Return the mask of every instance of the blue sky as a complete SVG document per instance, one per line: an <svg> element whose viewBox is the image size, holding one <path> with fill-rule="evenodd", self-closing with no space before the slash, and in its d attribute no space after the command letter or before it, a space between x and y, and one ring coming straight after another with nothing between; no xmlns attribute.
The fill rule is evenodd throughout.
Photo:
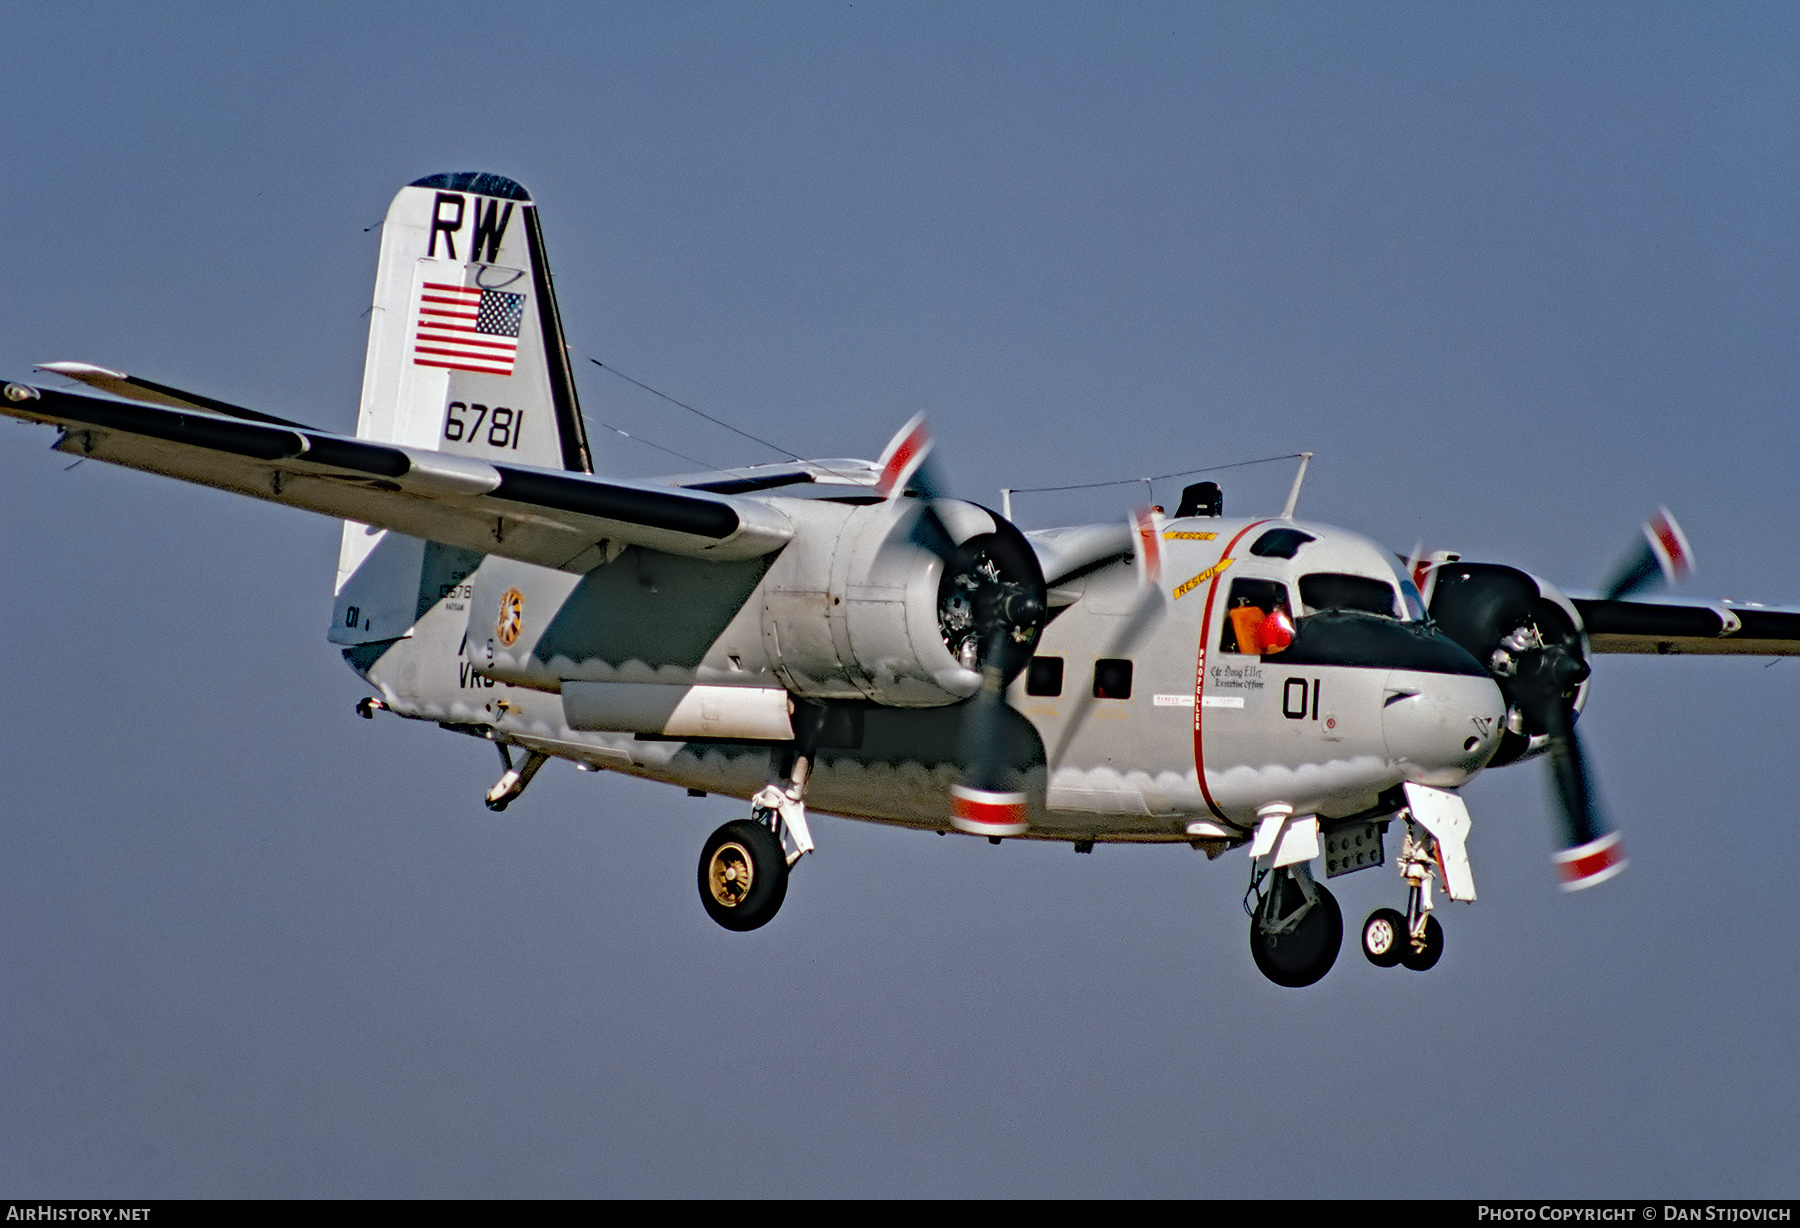
<svg viewBox="0 0 1800 1228"><path fill-rule="evenodd" d="M1373 970L1349 946L1333 974L1304 993L1264 983L1245 950L1242 861L1171 849L999 846L823 819L778 922L749 937L716 930L694 900L693 858L735 805L553 765L503 818L479 806L498 766L478 743L350 711L363 689L326 643L335 523L48 453L49 432L0 425L0 555L15 628L1 670L9 794L0 825L0 1184L14 1195L1793 1195L1800 1166L1790 886L1795 669L1758 660L1603 659L1582 728L1634 863L1620 880L1571 898L1553 888L1547 786L1535 765L1491 773L1468 788L1480 903L1446 910L1446 956L1429 976ZM931 412L952 485L972 497L1314 449L1302 511L1407 550L1416 540L1591 586L1658 502L1676 510L1701 560L1693 592L1800 604L1794 498L1800 29L1786 6L853 5L234 6L6 5L0 206L14 290L0 298L0 376L57 358L93 361L327 427L353 427L379 221L399 185L436 170L508 173L539 200L571 346L799 453L871 455L912 412ZM586 366L581 392L589 418L722 464L776 458ZM1136 491L1020 497L1027 526L1123 515ZM604 471L640 476L688 466L593 427ZM1387 870L1334 882L1352 921L1400 894ZM1228 509L1278 505L1287 470L1227 475Z"/></svg>

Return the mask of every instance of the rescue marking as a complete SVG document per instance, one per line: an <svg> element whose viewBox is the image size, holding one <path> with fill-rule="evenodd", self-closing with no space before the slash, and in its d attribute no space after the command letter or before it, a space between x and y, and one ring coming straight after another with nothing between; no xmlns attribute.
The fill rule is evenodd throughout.
<svg viewBox="0 0 1800 1228"><path fill-rule="evenodd" d="M1153 695L1153 706L1160 707L1193 707L1196 698L1190 694L1163 694L1159 693Z"/></svg>
<svg viewBox="0 0 1800 1228"><path fill-rule="evenodd" d="M1174 599L1179 599L1198 586L1219 576L1235 561L1227 556L1211 567L1184 582L1172 591Z"/></svg>
<svg viewBox="0 0 1800 1228"><path fill-rule="evenodd" d="M1210 532L1178 531L1171 530L1163 534L1164 540L1184 540L1211 541L1216 539L1217 534Z"/></svg>
<svg viewBox="0 0 1800 1228"><path fill-rule="evenodd" d="M1244 709L1246 700L1241 696L1216 696L1203 696L1201 702L1203 707L1219 709Z"/></svg>

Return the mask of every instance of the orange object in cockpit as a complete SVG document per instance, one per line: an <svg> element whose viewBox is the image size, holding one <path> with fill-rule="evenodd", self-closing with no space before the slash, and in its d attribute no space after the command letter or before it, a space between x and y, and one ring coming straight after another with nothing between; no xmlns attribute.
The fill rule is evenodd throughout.
<svg viewBox="0 0 1800 1228"><path fill-rule="evenodd" d="M1262 639L1262 628L1267 616L1266 611L1256 605L1244 604L1230 609L1229 614L1236 641L1236 651L1249 655L1260 655L1264 650Z"/></svg>

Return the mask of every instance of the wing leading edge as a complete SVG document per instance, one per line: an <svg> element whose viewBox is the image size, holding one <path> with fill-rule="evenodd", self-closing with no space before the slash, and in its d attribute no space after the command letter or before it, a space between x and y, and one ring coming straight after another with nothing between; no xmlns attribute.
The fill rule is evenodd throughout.
<svg viewBox="0 0 1800 1228"><path fill-rule="evenodd" d="M761 500L602 479L581 473L502 464L437 451L351 438L290 424L149 404L134 404L16 383L6 385L0 413L61 428L59 451L152 472L477 551L581 574L604 560L609 546L631 544L685 556L723 560L759 557L781 548L793 535L793 526L782 514Z"/></svg>

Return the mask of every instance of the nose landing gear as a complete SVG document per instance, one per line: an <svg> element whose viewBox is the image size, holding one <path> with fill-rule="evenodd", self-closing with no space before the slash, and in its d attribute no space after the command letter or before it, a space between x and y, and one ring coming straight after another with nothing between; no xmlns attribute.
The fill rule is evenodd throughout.
<svg viewBox="0 0 1800 1228"><path fill-rule="evenodd" d="M1442 954L1444 940L1441 926L1431 914L1431 893L1436 864L1436 855L1430 838L1419 832L1417 839L1410 825L1403 839L1398 867L1409 888L1407 912L1403 914L1390 908L1379 908L1368 917L1361 932L1364 955L1377 967L1392 967L1398 964L1414 971L1425 971L1435 966Z"/></svg>

